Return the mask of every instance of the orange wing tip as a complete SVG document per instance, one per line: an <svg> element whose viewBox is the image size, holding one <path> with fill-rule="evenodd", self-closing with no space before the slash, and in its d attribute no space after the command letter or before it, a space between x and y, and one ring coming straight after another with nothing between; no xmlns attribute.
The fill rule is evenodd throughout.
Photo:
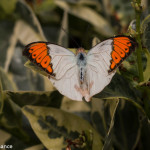
<svg viewBox="0 0 150 150"><path fill-rule="evenodd" d="M129 36L124 36L118 35L120 36L115 36L113 39L113 50L111 54L112 59L110 61L111 65L110 63L110 70L108 70L108 73L110 73L114 71L115 69L119 67L123 60L124 60L134 51L138 44L137 43L135 39Z"/></svg>
<svg viewBox="0 0 150 150"><path fill-rule="evenodd" d="M47 73L48 73L48 77L49 75L54 76L55 76L55 73L54 75L53 70L51 62L51 58L49 54L49 47L47 45L51 43L47 42L43 42L39 41L41 42L34 42L27 45L23 51L23 55L25 56L32 62L38 66Z"/></svg>
<svg viewBox="0 0 150 150"><path fill-rule="evenodd" d="M24 55L22 56L27 56L25 57L29 58L29 54L33 52L35 50L39 48L41 47L39 46L42 46L46 44L48 42L44 42L38 41L40 42L34 42L27 45L25 47L22 54Z"/></svg>

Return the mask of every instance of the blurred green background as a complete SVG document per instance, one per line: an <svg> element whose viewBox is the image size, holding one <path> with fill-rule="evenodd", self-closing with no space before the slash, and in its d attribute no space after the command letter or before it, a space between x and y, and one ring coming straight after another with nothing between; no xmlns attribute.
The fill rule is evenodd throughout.
<svg viewBox="0 0 150 150"><path fill-rule="evenodd" d="M135 52L128 58L118 70L111 82L101 93L96 95L90 103L73 101L61 95L51 84L47 77L40 74L39 71L34 71L28 68L35 68L25 61L28 60L21 55L25 45L35 41L48 41L52 43L58 44L70 49L75 52L75 48L81 46L88 50L97 43L115 35L124 34L135 34L134 28L134 23L130 23L135 19L135 14L134 9L131 4L132 0L0 0L0 77L1 81L0 88L0 145L13 145L13 150L43 150L47 149L52 150L65 150L66 148L74 150L82 149L89 150L146 150L150 150L150 126L149 122L150 112L150 91L149 87L150 69L150 18L149 14L150 10L150 6L148 0L142 0L143 11L141 18L141 22L142 42L147 49L142 54L144 73L144 82L139 83L138 76L136 54ZM78 42L78 46L74 41ZM24 66L25 62L27 67Z"/></svg>

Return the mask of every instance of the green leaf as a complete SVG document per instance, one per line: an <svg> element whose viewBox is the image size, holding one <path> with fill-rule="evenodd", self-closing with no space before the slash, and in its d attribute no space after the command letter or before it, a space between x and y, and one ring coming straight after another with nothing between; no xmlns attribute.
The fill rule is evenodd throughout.
<svg viewBox="0 0 150 150"><path fill-rule="evenodd" d="M113 13L114 11L115 15L118 17L117 21L118 19L119 23L122 27L123 28L125 27L123 26L128 26L129 22L133 19L134 19L134 10L131 5L130 2L131 1L119 0L110 0L112 1L108 1L108 5L105 9L107 8L106 12L107 11L109 12L109 14L110 16L113 14L110 14L111 13ZM108 10L110 9L113 8L113 11L112 10Z"/></svg>
<svg viewBox="0 0 150 150"><path fill-rule="evenodd" d="M22 123L23 115L19 106L16 104L4 94L4 103L3 112L0 117L0 127L1 127L16 137L19 138L24 141L28 142L30 141L30 137L23 128Z"/></svg>
<svg viewBox="0 0 150 150"><path fill-rule="evenodd" d="M27 148L24 150L43 150L44 148L45 147L41 144L37 144L39 145L35 145Z"/></svg>
<svg viewBox="0 0 150 150"><path fill-rule="evenodd" d="M41 74L42 75L46 76L47 77L48 76L46 72L44 71L39 67L33 63L29 60L24 64L24 66L33 70Z"/></svg>
<svg viewBox="0 0 150 150"><path fill-rule="evenodd" d="M17 38L17 40L18 40L24 45L26 45L32 42L39 41L47 41L43 33L43 29L42 31L40 24L37 20L37 18L33 18L36 16L33 16L32 21L36 21L33 23L37 26L35 27L36 26L32 27L30 24L28 24L24 21L20 19L19 21L18 19L14 27L14 33L12 34L12 38ZM38 30L40 31L36 31L36 28L40 28Z"/></svg>
<svg viewBox="0 0 150 150"><path fill-rule="evenodd" d="M41 12L42 14L43 10L47 12L51 11L50 10L55 8L56 6L54 2L54 0L45 0L43 1L39 2L41 1L37 2L39 1L36 2L34 7L36 12L40 14Z"/></svg>
<svg viewBox="0 0 150 150"><path fill-rule="evenodd" d="M141 24L141 31L144 32L145 32L146 29L148 24L150 21L150 15L147 15L144 19Z"/></svg>
<svg viewBox="0 0 150 150"><path fill-rule="evenodd" d="M41 36L38 32L36 32L34 28L33 28L25 22L22 20L17 20L15 24L13 33L10 37L9 42L9 46L7 50L7 53L5 63L4 69L7 73L9 68L9 67L12 62L12 59L15 53L16 47L17 42L18 40L25 45L26 45L31 42L36 41L44 40L46 39L42 38L42 34ZM26 38L27 37L29 38Z"/></svg>
<svg viewBox="0 0 150 150"><path fill-rule="evenodd" d="M86 21L91 24L95 27L96 31L106 36L112 36L114 35L114 31L113 30L105 18L104 18L98 14L95 10L85 6L79 5L68 5L66 2L62 1L55 1L56 5L65 10L69 13Z"/></svg>
<svg viewBox="0 0 150 150"><path fill-rule="evenodd" d="M96 37L94 37L92 41L92 47L96 46L99 42L100 44L100 39Z"/></svg>
<svg viewBox="0 0 150 150"><path fill-rule="evenodd" d="M1 32L0 37L0 46L1 44L0 51L0 66L3 67L4 67L6 60L7 50L9 46L9 42L8 42L10 39L11 35L13 31L14 23L12 21L6 20L1 20L0 23L0 34Z"/></svg>
<svg viewBox="0 0 150 150"><path fill-rule="evenodd" d="M15 150L19 150L17 149L24 150L26 149L24 148L26 148L30 145L32 144L23 141L22 138L14 137L16 136L11 135L11 136L5 143L5 145L12 145L12 149ZM29 139L32 140L32 141L34 144L33 140L34 139Z"/></svg>
<svg viewBox="0 0 150 150"><path fill-rule="evenodd" d="M9 149L17 150L20 149L21 150L22 148L22 150L26 148L27 146L28 148L28 144L23 142L22 140L5 131L0 129L0 140L1 138L0 142L1 146L4 145L9 145L13 147L11 148L6 148Z"/></svg>
<svg viewBox="0 0 150 150"><path fill-rule="evenodd" d="M141 124L141 135L139 140L140 142L140 149L143 150L148 150L150 146L149 138L150 132L150 123L148 119L146 118L148 117L146 117L142 119Z"/></svg>
<svg viewBox="0 0 150 150"><path fill-rule="evenodd" d="M0 0L0 6L4 11L6 14L10 14L14 12L13 11L15 10L17 0L5 1L7 0Z"/></svg>
<svg viewBox="0 0 150 150"><path fill-rule="evenodd" d="M116 99L104 100L97 99L93 99L92 104L92 121L94 125L94 126L103 138L104 144L105 142L103 149L109 150L113 147L120 149L126 150L127 149L131 149L135 147L139 139L140 133L140 128L138 109L133 105L122 99L119 99L119 104L117 97ZM133 136L128 136L131 134Z"/></svg>
<svg viewBox="0 0 150 150"><path fill-rule="evenodd" d="M34 38L37 38L41 40L42 41L47 41L42 29L42 28L39 21L38 20L34 12L31 7L27 4L27 2L23 0L19 0L16 7L16 13L18 13L20 17L20 19L18 24L20 24L20 28L19 29L23 32L19 32L19 34L18 35L21 40L21 42L26 43L25 45L35 40ZM25 34L28 34L28 38L26 38L27 35ZM21 35L23 34L24 36ZM22 23L22 27L21 25ZM29 35L30 33L30 37ZM25 40L22 40L23 39Z"/></svg>
<svg viewBox="0 0 150 150"><path fill-rule="evenodd" d="M145 86L146 87L143 86L138 88L140 89L141 93L142 91L142 96L143 106L146 113L149 119L150 119L150 88Z"/></svg>
<svg viewBox="0 0 150 150"><path fill-rule="evenodd" d="M103 150L105 150L112 149L112 145L113 133L112 134L113 131L115 118L115 114L119 103L119 99L115 99L117 100L112 100L114 101L114 105L111 105L114 107L110 107L110 111L111 119L109 129L105 138L105 142L103 148Z"/></svg>
<svg viewBox="0 0 150 150"><path fill-rule="evenodd" d="M118 106L119 101L118 99L106 100L98 99L94 98L92 101L92 122L94 126L100 134L102 136L104 143L103 149L107 149L107 150L112 148L112 142L113 134L112 134L114 123L115 113Z"/></svg>
<svg viewBox="0 0 150 150"><path fill-rule="evenodd" d="M144 72L144 82L145 82L149 81L150 77L150 53L146 48L145 50L145 54L147 59L147 63L146 68Z"/></svg>
<svg viewBox="0 0 150 150"><path fill-rule="evenodd" d="M104 89L101 93L98 94L94 97L101 98L106 98L104 99L111 98L124 98L122 97L129 98L135 100L137 100L137 96L135 92L138 92L134 89L136 88L131 87L127 80L120 75L119 74L115 74L115 75L112 79L111 83L105 88Z"/></svg>
<svg viewBox="0 0 150 150"><path fill-rule="evenodd" d="M143 33L142 41L144 45L145 47L146 45L146 47L150 52L150 35L149 37L150 33L150 15L148 15L142 22L141 26L141 30Z"/></svg>
<svg viewBox="0 0 150 150"><path fill-rule="evenodd" d="M78 116L81 117L89 122L91 122L91 116L90 118L91 110L91 103L92 102L88 103L84 101L78 101L72 100L64 96L63 100L61 104L61 109L67 112L73 113Z"/></svg>
<svg viewBox="0 0 150 150"><path fill-rule="evenodd" d="M63 47L68 47L68 12L66 11L64 11L63 17L60 30L58 41L58 45L65 46Z"/></svg>
<svg viewBox="0 0 150 150"><path fill-rule="evenodd" d="M71 4L85 5L93 6L97 7L97 10L99 8L100 10L101 6L100 3L98 1L86 0L87 1L83 0L77 0L79 1L73 0L63 0Z"/></svg>
<svg viewBox="0 0 150 150"><path fill-rule="evenodd" d="M83 131L87 131L91 130L93 134L93 141L92 150L97 150L97 148L98 146L100 150L102 147L101 139L98 134L87 121L84 120L77 116L58 109L52 108L43 107L31 106L27 106L23 108L23 112L28 119L34 131L38 137L47 149L52 149L59 150L67 147L66 139L70 139L73 140L79 137L79 136Z"/></svg>
<svg viewBox="0 0 150 150"><path fill-rule="evenodd" d="M138 74L137 63L136 61L137 57L135 52L134 52L124 61L123 62L120 67L119 70L122 76L126 79L127 79L130 84L134 87L138 85L138 81L139 79Z"/></svg>
<svg viewBox="0 0 150 150"><path fill-rule="evenodd" d="M34 90L40 91L44 90L44 86L45 86L43 75L42 77L41 75L36 73L29 69L24 67L24 63L23 59L26 59L22 56L22 52L21 50L23 49L15 49L15 54L13 56L11 63L9 67L9 72L11 72L12 77L16 84L19 90L31 90L36 91Z"/></svg>
<svg viewBox="0 0 150 150"><path fill-rule="evenodd" d="M130 84L129 82L120 75L118 74L116 74L113 78L110 84L106 87L105 88L102 92L94 96L95 97L97 98L108 99L121 98L131 102L132 103L144 113L145 113L142 107L141 100L140 102L141 95L140 91L136 89L131 85Z"/></svg>
<svg viewBox="0 0 150 150"><path fill-rule="evenodd" d="M17 138L24 142L25 140L28 144L29 143L32 141L32 144L36 144L37 142L37 140L35 136L34 137L32 131L27 121L22 113L21 108L22 107L28 104L32 105L49 106L59 108L61 104L61 101L63 97L58 91L46 92L42 92L38 91L34 92L18 92L4 91L3 94L4 103L3 112L0 116L0 127L1 127L10 133ZM33 138L34 140L30 140Z"/></svg>
<svg viewBox="0 0 150 150"><path fill-rule="evenodd" d="M122 100L121 99L115 115L114 125L113 134L113 145L117 148L115 149L127 150L136 149L138 141L139 141L140 135L140 123L139 119L140 113L138 113L138 109L132 105L132 104Z"/></svg>
<svg viewBox="0 0 150 150"><path fill-rule="evenodd" d="M3 90L8 90L15 91L17 89L15 84L12 80L8 75L8 73L7 75L1 67L0 68L0 73L1 81L3 88Z"/></svg>
<svg viewBox="0 0 150 150"><path fill-rule="evenodd" d="M60 107L63 96L64 95L62 95L57 91L52 91L46 92L38 91L32 92L34 91L20 92L16 92L6 91L4 92L5 96L6 99L10 99L15 103L21 107L25 106L26 105L32 105L45 106L49 106L58 108Z"/></svg>
<svg viewBox="0 0 150 150"><path fill-rule="evenodd" d="M77 113L82 112L90 112L91 109L89 104L91 104L83 101L78 101L70 100L69 98L65 97L64 98L61 105L61 109L66 110L64 111L75 112L79 112Z"/></svg>
<svg viewBox="0 0 150 150"><path fill-rule="evenodd" d="M7 140L11 137L11 134L10 134L5 131L0 129L0 133L1 145L3 144L4 145Z"/></svg>

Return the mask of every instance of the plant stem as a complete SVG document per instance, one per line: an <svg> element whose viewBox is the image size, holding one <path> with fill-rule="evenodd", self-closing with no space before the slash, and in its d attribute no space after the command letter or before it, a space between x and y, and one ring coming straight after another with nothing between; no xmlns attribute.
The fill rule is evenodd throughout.
<svg viewBox="0 0 150 150"><path fill-rule="evenodd" d="M141 36L140 27L140 20L142 11L141 6L141 0L137 0L135 3L135 7L136 19L136 29L137 35L136 39L138 43L138 47L136 51L137 55L137 63L138 65L139 79L141 83L144 79L143 72L142 57L141 55L142 49L141 39L140 34Z"/></svg>

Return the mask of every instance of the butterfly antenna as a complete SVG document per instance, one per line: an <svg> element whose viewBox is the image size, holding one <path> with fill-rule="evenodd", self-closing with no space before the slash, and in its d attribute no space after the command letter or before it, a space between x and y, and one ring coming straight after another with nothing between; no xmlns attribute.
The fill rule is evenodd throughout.
<svg viewBox="0 0 150 150"><path fill-rule="evenodd" d="M86 27L83 35L85 36L83 37L88 37L90 25L88 24ZM83 39L84 39L86 38L82 38L81 45L82 48Z"/></svg>
<svg viewBox="0 0 150 150"><path fill-rule="evenodd" d="M82 47L80 46L79 45L73 37L62 27L61 29L68 35L69 35L69 36L73 42L77 45L78 48Z"/></svg>

